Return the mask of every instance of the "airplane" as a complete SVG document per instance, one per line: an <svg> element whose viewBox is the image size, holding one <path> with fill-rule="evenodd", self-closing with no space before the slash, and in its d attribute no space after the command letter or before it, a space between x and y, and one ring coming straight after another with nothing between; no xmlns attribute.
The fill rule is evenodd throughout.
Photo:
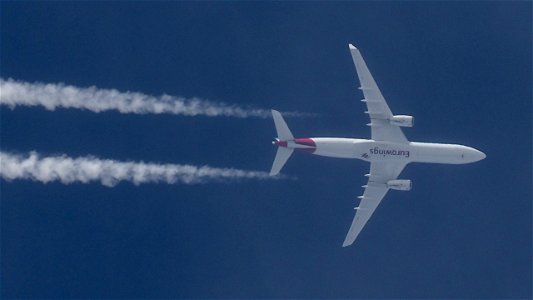
<svg viewBox="0 0 533 300"><path fill-rule="evenodd" d="M270 172L272 176L277 175L295 150L321 156L351 159L359 159L370 162L370 172L365 175L368 179L368 184L361 186L365 189L363 195L358 197L360 201L359 205L355 207L356 213L343 243L343 247L352 245L384 197L390 189L404 191L409 191L412 187L411 180L397 178L408 163L464 164L476 162L487 157L484 153L474 148L462 145L419 142L410 142L403 133L401 127L414 127L414 117L406 115L393 115L369 70L359 50L354 45L348 44L360 83L360 88L365 98L361 100L366 106L370 121L367 125L371 127L371 139L338 138L332 137L304 138L295 138L289 129L281 114L275 110L271 110L278 137L272 143L278 147L276 155Z"/></svg>

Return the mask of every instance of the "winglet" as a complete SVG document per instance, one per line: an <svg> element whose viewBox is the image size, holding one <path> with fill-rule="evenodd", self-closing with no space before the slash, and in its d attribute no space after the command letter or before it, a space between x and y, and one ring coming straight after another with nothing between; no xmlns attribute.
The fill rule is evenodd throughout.
<svg viewBox="0 0 533 300"><path fill-rule="evenodd" d="M349 43L349 48L352 49L357 50L357 49L354 45L350 44Z"/></svg>

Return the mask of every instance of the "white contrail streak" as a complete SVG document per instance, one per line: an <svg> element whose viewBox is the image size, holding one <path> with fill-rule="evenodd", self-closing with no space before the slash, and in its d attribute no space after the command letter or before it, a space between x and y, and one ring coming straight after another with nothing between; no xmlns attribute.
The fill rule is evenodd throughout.
<svg viewBox="0 0 533 300"><path fill-rule="evenodd" d="M34 151L24 155L0 152L0 178L9 181L19 179L33 180L45 183L56 181L66 184L77 182L86 183L97 181L106 186L112 187L121 181L128 181L138 185L142 183L195 184L210 182L221 182L236 181L246 179L253 179L260 180L272 178L266 172L241 170L230 168L215 168L207 166L201 166L170 164L161 164L138 162L124 162L97 158L92 156L73 158L62 155L58 156L42 157Z"/></svg>
<svg viewBox="0 0 533 300"><path fill-rule="evenodd" d="M30 83L16 80L10 78L6 80L0 78L0 104L13 108L17 106L42 106L52 111L58 108L69 108L84 109L94 112L100 112L112 110L122 113L149 114L172 114L190 116L220 116L244 118L249 117L256 117L265 118L270 117L270 111L263 109L246 108L231 104L214 102L198 98L187 98L167 95L157 96L152 96L136 92L123 92L113 89L102 89L95 87L82 88L63 84ZM302 116L307 114L289 113L284 115Z"/></svg>

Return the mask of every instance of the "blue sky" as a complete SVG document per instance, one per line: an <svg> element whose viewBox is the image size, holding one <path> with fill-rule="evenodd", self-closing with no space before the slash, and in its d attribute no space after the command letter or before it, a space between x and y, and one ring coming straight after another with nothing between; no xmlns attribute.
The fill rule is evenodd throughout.
<svg viewBox="0 0 533 300"><path fill-rule="evenodd" d="M486 160L466 165L409 165L400 177L412 179L415 187L409 193L390 191L353 246L340 247L354 214L353 208L369 167L365 162L295 155L282 171L296 180L262 180L194 185L144 184L137 186L125 181L112 188L96 184L69 184L1 180L1 291L4 298L231 298L235 297L350 298L531 298L532 280L531 73L531 2L230 3L102 2L65 3L1 2L1 77L28 82L63 83L81 87L94 86L154 95L197 97L244 106L320 114L312 117L286 119L295 136L370 137L355 71L347 45L352 42L360 49L393 113L415 115L416 127L404 131L409 140L466 144L487 153ZM74 157L90 155L108 159L198 165L269 171L276 150L269 144L275 133L271 119L122 114L112 111L97 113L77 109L9 108L1 106L1 150L19 154L35 150L44 155L64 154Z"/></svg>

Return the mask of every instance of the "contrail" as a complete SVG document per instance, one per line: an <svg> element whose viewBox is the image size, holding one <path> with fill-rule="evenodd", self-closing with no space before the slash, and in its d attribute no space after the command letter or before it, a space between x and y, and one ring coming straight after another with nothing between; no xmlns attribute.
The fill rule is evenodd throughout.
<svg viewBox="0 0 533 300"><path fill-rule="evenodd" d="M211 182L223 182L245 180L262 180L272 178L266 172L241 170L230 168L217 168L206 166L183 165L177 164L161 164L138 162L124 162L97 158L92 156L71 158L64 155L44 157L33 151L25 155L0 152L0 178L9 181L19 179L33 180L45 183L56 181L66 184L77 182L86 183L98 181L105 186L111 187L122 181L129 181L136 185L143 183L196 184Z"/></svg>
<svg viewBox="0 0 533 300"><path fill-rule="evenodd" d="M19 81L10 78L6 80L0 78L0 104L13 108L17 106L42 106L52 111L58 108L68 108L85 109L96 113L113 110L122 113L149 114L170 114L190 116L221 116L242 118L253 117L267 118L271 116L270 110L244 107L220 102L213 102L198 98L187 98L167 95L153 96L135 92L123 92L113 89L101 89L93 86L85 88L77 87L60 83L56 84L34 83ZM305 116L310 114L290 112L283 115L296 116Z"/></svg>

